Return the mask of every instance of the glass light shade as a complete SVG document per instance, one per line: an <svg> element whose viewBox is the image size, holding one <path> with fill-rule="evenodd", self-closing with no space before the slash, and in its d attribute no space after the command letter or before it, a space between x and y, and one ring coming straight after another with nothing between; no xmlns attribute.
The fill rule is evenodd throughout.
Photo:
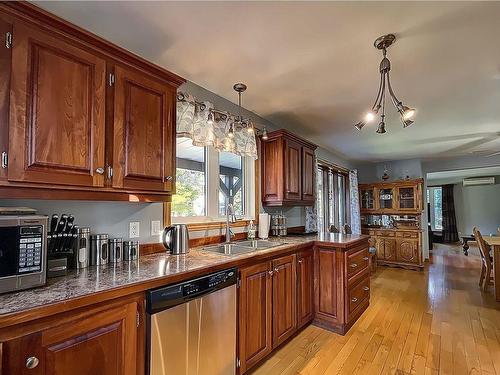
<svg viewBox="0 0 500 375"><path fill-rule="evenodd" d="M376 129L376 133L381 134L387 133L386 132L385 127L385 123L382 121L381 121L378 126L377 131Z"/></svg>
<svg viewBox="0 0 500 375"><path fill-rule="evenodd" d="M268 140L268 134L266 129L264 126L262 133L262 139L264 140Z"/></svg>
<svg viewBox="0 0 500 375"><path fill-rule="evenodd" d="M404 117L401 117L401 121L403 125L403 128L405 128L413 124L415 122L411 120L410 119L406 120L405 121Z"/></svg>
<svg viewBox="0 0 500 375"><path fill-rule="evenodd" d="M367 124L363 121L362 121L358 122L358 123L354 125L357 130L359 131L363 130L361 129Z"/></svg>
<svg viewBox="0 0 500 375"><path fill-rule="evenodd" d="M214 121L213 115L212 112L209 112L207 122L207 124L212 125Z"/></svg>
<svg viewBox="0 0 500 375"><path fill-rule="evenodd" d="M413 118L416 112L416 110L412 108L406 107L408 106L403 106L403 111L402 116L404 120L409 120Z"/></svg>
<svg viewBox="0 0 500 375"><path fill-rule="evenodd" d="M229 128L228 135L229 138L233 138L234 137L234 133L233 124L231 124Z"/></svg>

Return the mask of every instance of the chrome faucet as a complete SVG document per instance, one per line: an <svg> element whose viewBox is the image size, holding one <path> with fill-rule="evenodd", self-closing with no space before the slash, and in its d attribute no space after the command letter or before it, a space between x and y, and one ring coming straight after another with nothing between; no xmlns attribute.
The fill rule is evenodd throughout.
<svg viewBox="0 0 500 375"><path fill-rule="evenodd" d="M229 243L234 235L230 227L230 223L232 223L236 222L236 218L233 205L231 204L227 204L226 213L226 242Z"/></svg>

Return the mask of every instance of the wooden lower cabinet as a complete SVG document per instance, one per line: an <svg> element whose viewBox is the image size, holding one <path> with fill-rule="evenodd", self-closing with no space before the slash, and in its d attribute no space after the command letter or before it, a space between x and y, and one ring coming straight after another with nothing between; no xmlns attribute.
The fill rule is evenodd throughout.
<svg viewBox="0 0 500 375"><path fill-rule="evenodd" d="M143 351L138 350L139 329L137 315L140 310L137 300L117 305L115 302L112 307L93 309L77 313L66 313L62 316L51 318L48 323L33 323L34 327L27 325L21 329L25 332L17 337L4 340L0 343L2 358L1 374L32 375L58 375L62 374L83 375L93 374L106 375L116 375L120 374L129 375L139 374L143 372L143 361L137 358L143 355Z"/></svg>
<svg viewBox="0 0 500 375"><path fill-rule="evenodd" d="M420 270L423 269L423 265L421 245L422 243L421 232L404 230L388 231L376 230L378 231L369 231L370 236L370 242L375 244L377 255L377 263L380 265L388 265Z"/></svg>
<svg viewBox="0 0 500 375"><path fill-rule="evenodd" d="M369 265L368 242L367 243L345 251L329 247L316 246L314 252L314 286L315 306L314 323L317 325L340 334L345 334L352 325L368 306L369 302L370 291L363 289L369 282ZM359 289L364 292L363 298L358 297Z"/></svg>
<svg viewBox="0 0 500 375"><path fill-rule="evenodd" d="M270 262L263 262L240 270L239 306L239 350L240 372L243 373L256 364L271 352L272 348L272 335L271 331L272 313L272 271Z"/></svg>
<svg viewBox="0 0 500 375"><path fill-rule="evenodd" d="M297 254L297 324L299 328L312 321L314 314L314 253L311 248L308 250L302 251Z"/></svg>

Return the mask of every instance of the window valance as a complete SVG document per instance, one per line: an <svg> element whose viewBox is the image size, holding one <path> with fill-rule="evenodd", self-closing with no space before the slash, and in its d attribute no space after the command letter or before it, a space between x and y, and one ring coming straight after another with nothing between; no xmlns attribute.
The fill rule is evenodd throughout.
<svg viewBox="0 0 500 375"><path fill-rule="evenodd" d="M237 126L234 126L234 137L228 137L229 130L233 116L229 115L224 119L220 116L210 116L213 120L209 122L209 115L214 109L213 103L206 101L202 102L203 105L198 105L194 97L188 94L184 94L184 99L177 101L177 135L191 138L193 145L202 147L211 146L220 151L227 151L242 156L247 156L257 160L257 148L255 134L248 131Z"/></svg>

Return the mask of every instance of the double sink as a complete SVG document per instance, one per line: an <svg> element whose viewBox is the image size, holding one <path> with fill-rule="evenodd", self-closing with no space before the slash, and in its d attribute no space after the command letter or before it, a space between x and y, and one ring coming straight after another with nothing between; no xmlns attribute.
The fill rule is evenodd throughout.
<svg viewBox="0 0 500 375"><path fill-rule="evenodd" d="M246 241L241 241L221 244L216 246L204 247L202 251L207 251L221 254L226 255L237 255L250 252L267 249L285 244L286 243L280 242L274 242L266 240L244 240Z"/></svg>

